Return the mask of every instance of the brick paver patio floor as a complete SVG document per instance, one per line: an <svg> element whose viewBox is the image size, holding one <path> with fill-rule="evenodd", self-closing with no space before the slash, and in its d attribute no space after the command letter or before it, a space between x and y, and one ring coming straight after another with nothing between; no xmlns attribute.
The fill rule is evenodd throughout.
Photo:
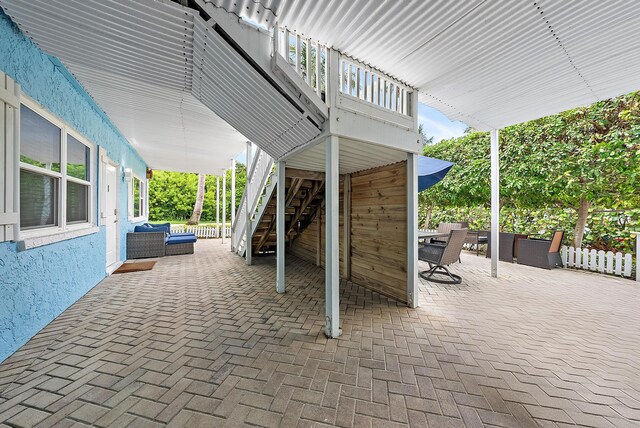
<svg viewBox="0 0 640 428"><path fill-rule="evenodd" d="M564 270L546 271L501 263L501 279L488 278L488 260L468 254L454 269L465 278L460 286L421 285L421 307L415 311L352 284L343 284L341 295L342 337L328 341L321 332L323 321L323 271L290 256L287 265L287 293L279 296L274 289L274 258L258 258L251 268L218 241L200 241L194 255L161 258L152 271L110 276L70 308L0 366L0 426L43 426L236 426L241 424L284 427L322 425L355 426L568 426L640 426L640 288L632 281Z"/></svg>

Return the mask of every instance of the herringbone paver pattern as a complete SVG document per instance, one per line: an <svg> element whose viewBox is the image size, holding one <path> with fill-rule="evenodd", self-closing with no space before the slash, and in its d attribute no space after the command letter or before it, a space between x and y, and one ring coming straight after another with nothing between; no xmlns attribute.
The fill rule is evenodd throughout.
<svg viewBox="0 0 640 428"><path fill-rule="evenodd" d="M0 425L17 426L239 426L451 426L640 426L640 288L631 281L561 270L550 271L503 264L500 280L489 279L487 260L466 255L456 269L465 279L461 286L421 285L422 307L415 311L352 284L341 285L342 337L328 341L323 335L323 271L290 256L287 268L287 293L281 296L274 292L275 275L273 258L258 258L251 268L218 241L200 241L194 255L161 258L152 271L113 276L103 281L0 366Z"/></svg>

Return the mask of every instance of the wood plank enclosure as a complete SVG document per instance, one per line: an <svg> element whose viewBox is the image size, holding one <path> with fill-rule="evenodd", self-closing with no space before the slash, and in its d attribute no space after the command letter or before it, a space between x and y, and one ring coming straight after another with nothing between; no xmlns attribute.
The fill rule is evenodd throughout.
<svg viewBox="0 0 640 428"><path fill-rule="evenodd" d="M344 232L345 224L345 176L340 179L340 278L351 280L355 283L402 302L407 302L407 217L407 196L406 161L355 173L347 181L346 193L350 203L347 207L348 216L347 229L351 231L346 237ZM324 266L325 254L325 216L323 208L309 227L296 238L289 249L291 253L305 260ZM349 256L345 259L345 249Z"/></svg>

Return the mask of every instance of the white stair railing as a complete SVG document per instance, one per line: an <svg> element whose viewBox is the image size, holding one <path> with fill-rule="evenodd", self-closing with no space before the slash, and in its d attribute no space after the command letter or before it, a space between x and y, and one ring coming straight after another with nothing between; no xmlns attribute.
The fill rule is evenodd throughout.
<svg viewBox="0 0 640 428"><path fill-rule="evenodd" d="M328 76L328 60L329 48L309 38L291 31L286 28L276 28L274 34L278 52L303 80L315 91L318 96L322 98L327 88L326 84Z"/></svg>
<svg viewBox="0 0 640 428"><path fill-rule="evenodd" d="M265 197L266 186L272 173L274 162L272 158L265 152L258 148L257 149L247 175L247 184L241 200L240 206L236 215L234 224L232 225L233 235L232 247L238 254L243 255L246 247L246 215L247 197L249 202L249 208L253 226L252 233L255 229L256 225L265 210L263 206L267 204L271 194ZM271 183L274 179L272 176Z"/></svg>

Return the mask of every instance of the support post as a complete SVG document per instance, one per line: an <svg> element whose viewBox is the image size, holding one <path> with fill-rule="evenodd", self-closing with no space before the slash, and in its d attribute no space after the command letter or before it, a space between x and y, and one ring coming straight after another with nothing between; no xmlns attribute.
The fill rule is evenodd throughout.
<svg viewBox="0 0 640 428"><path fill-rule="evenodd" d="M640 283L640 232L637 232L636 235L636 281Z"/></svg>
<svg viewBox="0 0 640 428"><path fill-rule="evenodd" d="M418 292L418 189L417 162L418 156L414 153L408 153L407 156L407 255L407 303L410 308L417 308L419 305Z"/></svg>
<svg viewBox="0 0 640 428"><path fill-rule="evenodd" d="M491 276L497 279L498 273L499 241L499 215L500 211L499 194L499 133L497 129L493 129L490 134L491 144Z"/></svg>
<svg viewBox="0 0 640 428"><path fill-rule="evenodd" d="M232 227L235 221L236 211L236 191L235 187L236 177L236 160L234 159L232 160L231 177L231 222ZM235 241L233 228L231 230L231 251L235 251L233 244Z"/></svg>
<svg viewBox="0 0 640 428"><path fill-rule="evenodd" d="M277 264L276 287L276 291L279 293L285 293L285 237L286 233L285 226L285 202L286 198L285 187L285 162L281 161L277 163L277 170L276 221Z"/></svg>
<svg viewBox="0 0 640 428"><path fill-rule="evenodd" d="M225 242L226 216L226 169L223 176L222 195L222 230L221 234L222 240L222 244L226 243Z"/></svg>
<svg viewBox="0 0 640 428"><path fill-rule="evenodd" d="M636 244L636 274L635 278L637 282L640 282L640 231L636 231L630 233L635 236Z"/></svg>
<svg viewBox="0 0 640 428"><path fill-rule="evenodd" d="M220 187L219 189L220 180L219 176L216 176L216 234L218 239L220 236L220 208L219 210L220 204Z"/></svg>
<svg viewBox="0 0 640 428"><path fill-rule="evenodd" d="M246 156L247 174L245 188L245 212L246 218L245 225L245 260L247 265L252 265L252 229L250 208L251 204L251 177L249 176L253 159L252 158L252 147L251 142L247 141L246 146Z"/></svg>
<svg viewBox="0 0 640 428"><path fill-rule="evenodd" d="M326 213L326 238L325 261L325 333L330 339L340 336L339 321L339 204L339 140L337 136L329 136L326 141L325 168L326 183L325 187Z"/></svg>
<svg viewBox="0 0 640 428"><path fill-rule="evenodd" d="M346 173L344 177L343 190L343 264L344 262L343 271L344 280L350 280L351 274L351 198L351 175Z"/></svg>
<svg viewBox="0 0 640 428"><path fill-rule="evenodd" d="M316 254L316 266L319 267L321 266L321 257L322 235L321 237L322 231L322 207L317 208L319 211L317 215L317 231Z"/></svg>

